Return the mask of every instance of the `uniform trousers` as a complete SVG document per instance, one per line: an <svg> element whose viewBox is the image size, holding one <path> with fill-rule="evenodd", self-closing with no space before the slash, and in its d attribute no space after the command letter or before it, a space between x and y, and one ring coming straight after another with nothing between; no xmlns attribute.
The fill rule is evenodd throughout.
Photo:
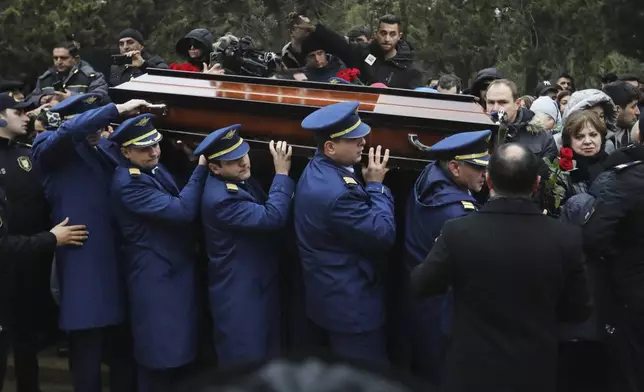
<svg viewBox="0 0 644 392"><path fill-rule="evenodd" d="M328 338L331 350L336 355L342 358L367 362L383 366L388 366L389 362L387 352L386 335L385 328L381 327L373 331L358 333L344 333L328 331Z"/></svg>
<svg viewBox="0 0 644 392"><path fill-rule="evenodd" d="M11 346L13 353L17 392L39 392L39 368L37 356L39 349L37 340L30 329L27 334L21 333L20 330L6 330L0 333L0 391L2 391L7 367L8 353Z"/></svg>
<svg viewBox="0 0 644 392"><path fill-rule="evenodd" d="M112 326L100 328L70 331L69 336L69 345L70 367L75 392L101 392L101 364L104 359L110 369L110 391L132 392L136 390L135 366L132 354L132 343L126 328L122 326Z"/></svg>

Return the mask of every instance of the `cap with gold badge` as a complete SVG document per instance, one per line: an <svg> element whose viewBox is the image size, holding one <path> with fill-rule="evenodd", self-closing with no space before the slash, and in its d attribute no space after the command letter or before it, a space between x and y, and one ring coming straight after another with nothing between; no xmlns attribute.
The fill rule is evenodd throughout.
<svg viewBox="0 0 644 392"><path fill-rule="evenodd" d="M317 110L309 115L302 121L301 125L303 129L314 132L317 136L324 136L329 139L352 138L361 138L369 134L371 130L370 126L362 122L358 113L359 101L349 101L329 105Z"/></svg>
<svg viewBox="0 0 644 392"><path fill-rule="evenodd" d="M29 108L31 106L31 102L25 101L19 98L11 92L4 92L0 94L0 111L8 109L15 109L20 110Z"/></svg>
<svg viewBox="0 0 644 392"><path fill-rule="evenodd" d="M431 159L442 160L452 160L463 161L478 166L487 167L490 158L489 151L489 141L492 134L490 130L465 132L452 135L440 141L431 147L429 154Z"/></svg>
<svg viewBox="0 0 644 392"><path fill-rule="evenodd" d="M109 140L113 141L122 147L128 147L143 148L155 145L162 139L162 134L158 132L153 123L155 116L149 113L145 113L123 121L115 131L109 136Z"/></svg>
<svg viewBox="0 0 644 392"><path fill-rule="evenodd" d="M88 93L84 94L74 95L64 100L51 108L50 112L58 113L63 120L66 120L78 114L100 107L103 101L103 97L99 94L95 93Z"/></svg>
<svg viewBox="0 0 644 392"><path fill-rule="evenodd" d="M206 137L193 152L195 156L204 155L209 160L218 160L229 161L241 158L247 154L250 149L249 145L240 137L239 132L242 124L236 124L221 129L215 130Z"/></svg>

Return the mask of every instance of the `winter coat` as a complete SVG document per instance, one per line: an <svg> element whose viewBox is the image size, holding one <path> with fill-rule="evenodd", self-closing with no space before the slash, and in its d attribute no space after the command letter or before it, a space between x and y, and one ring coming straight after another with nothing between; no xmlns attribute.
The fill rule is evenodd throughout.
<svg viewBox="0 0 644 392"><path fill-rule="evenodd" d="M62 87L73 95L93 92L101 94L104 100L109 102L108 89L107 83L102 73L98 72L87 62L81 61L79 65L75 65L66 75L62 75L57 72L55 68L51 68L46 71L38 78L36 86L30 95L30 100L40 105L40 99L45 95L54 94L54 84L58 81L62 82Z"/></svg>
<svg viewBox="0 0 644 392"><path fill-rule="evenodd" d="M210 53L212 52L213 40L213 36L211 32L203 28L199 28L191 31L184 37L177 42L176 47L176 53L186 60L186 63L180 64L172 63L169 68L175 70L180 70L192 72L202 72L203 68L203 63L210 64ZM190 58L189 53L191 39L195 41L199 44L201 51L201 57L194 59Z"/></svg>
<svg viewBox="0 0 644 392"><path fill-rule="evenodd" d="M604 117L607 129L606 141L604 151L609 154L616 150L613 139L616 131L617 110L611 98L602 91L594 89L587 89L575 92L571 96L562 117L564 126L568 117L574 112L588 109L596 105L601 104L604 108L605 117ZM554 136L558 151L563 145L562 134L559 133Z"/></svg>
<svg viewBox="0 0 644 392"><path fill-rule="evenodd" d="M111 65L110 72L109 85L112 87L117 86L143 74L147 68L153 68L168 69L168 66L161 57L151 54L144 50L141 53L144 62L142 67L127 67L124 65Z"/></svg>
<svg viewBox="0 0 644 392"><path fill-rule="evenodd" d="M518 143L526 147L541 159L547 157L552 160L558 155L558 151L552 135L547 129L530 124L534 117L534 113L528 109L520 108L514 122L508 126L508 132L505 141L507 143L511 142Z"/></svg>
<svg viewBox="0 0 644 392"><path fill-rule="evenodd" d="M303 69L304 73L309 81L322 82L328 82L330 78L335 77L339 71L345 68L344 64L337 56L327 55L328 63L325 67L319 68L306 67Z"/></svg>

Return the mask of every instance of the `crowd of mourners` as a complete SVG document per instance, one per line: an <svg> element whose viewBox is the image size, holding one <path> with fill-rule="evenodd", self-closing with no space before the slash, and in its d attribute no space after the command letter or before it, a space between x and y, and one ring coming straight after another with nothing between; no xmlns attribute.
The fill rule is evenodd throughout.
<svg viewBox="0 0 644 392"><path fill-rule="evenodd" d="M563 72L556 80L543 80L526 95L496 68L482 69L466 87L453 73L427 77L414 61L414 47L403 38L403 25L397 15L382 16L375 32L359 26L344 35L295 13L288 21L290 40L277 54L254 47L252 39L228 34L216 40L207 28L193 29L175 44L180 61L169 64L151 51L140 31L130 27L119 34L119 52L108 66L84 61L78 42L64 41L52 49L53 65L34 81L0 80L0 226L1 288L0 301L0 364L2 380L10 347L15 359L17 391L39 392L37 355L56 321L63 334L53 339L68 356L76 392L100 392L101 361L110 364L112 391L202 390L183 382L206 364L227 370L297 351L319 355L321 347L368 370L400 369L416 381L403 387L401 380L311 359L265 364L239 390L303 391L308 390L420 390L473 391L644 391L644 189L644 83L635 75L606 74L597 88L577 89L573 76ZM373 145L366 170L357 170L369 130L357 114L357 102L323 108L302 121L302 128L315 134L318 150L296 183L290 176L291 150L287 142L270 142L276 176L267 190L250 176L250 162L242 128L235 125L213 132L196 149L163 139L141 99L113 105L107 90L146 73L151 68L212 74L233 74L422 91L428 99L441 99L442 94L471 94L499 130L455 135L431 147L432 160L415 181L405 205L403 226L394 214L394 199L384 182L388 152ZM551 237L523 238L529 232L518 224L513 238L500 238L484 226L501 255L518 264L512 251L553 260L563 254L559 272L537 268L528 276L493 263L467 267L498 285L516 291L516 298L501 298L462 269L449 242L459 232L460 244L479 234L453 223L480 212L521 216L526 226L541 227L538 219L556 220L576 231L550 227ZM159 163L160 149L189 164L190 174L184 182ZM491 141L504 148L491 154L486 150ZM479 247L465 256L478 263ZM114 131L110 125L130 116ZM259 386L271 379L270 390ZM469 229L481 223L471 218Z"/></svg>

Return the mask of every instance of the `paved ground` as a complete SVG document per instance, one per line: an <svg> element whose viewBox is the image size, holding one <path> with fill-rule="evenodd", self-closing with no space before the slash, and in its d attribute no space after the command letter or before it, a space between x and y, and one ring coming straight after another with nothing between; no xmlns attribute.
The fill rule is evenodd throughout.
<svg viewBox="0 0 644 392"><path fill-rule="evenodd" d="M43 392L73 392L70 375L68 369L68 363L66 358L60 358L56 356L55 349L41 352L39 357L41 390ZM7 377L5 381L3 392L15 392L14 371L12 358L10 357L7 372ZM108 391L110 388L104 388L104 391Z"/></svg>

